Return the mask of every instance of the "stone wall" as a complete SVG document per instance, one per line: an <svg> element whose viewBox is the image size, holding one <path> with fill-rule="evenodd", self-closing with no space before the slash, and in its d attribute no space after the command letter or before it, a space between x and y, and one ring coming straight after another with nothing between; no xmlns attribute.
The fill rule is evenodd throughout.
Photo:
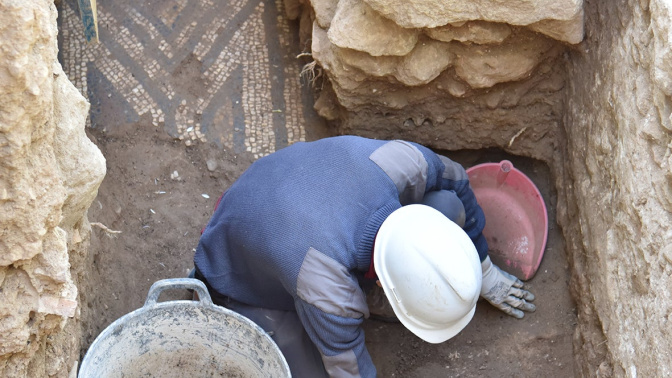
<svg viewBox="0 0 672 378"><path fill-rule="evenodd" d="M559 127L562 121L562 97L565 81L564 54L568 47L583 39L583 9L581 0L506 2L486 0L474 1L312 0L304 3L303 12L294 11L288 15L300 18L302 39L310 41L311 53L316 65L311 73L317 76L322 70L327 79L319 86L320 96L315 105L319 113L336 124L340 133L352 133L379 138L408 138L438 149L501 147L512 153L552 161L556 153Z"/></svg>
<svg viewBox="0 0 672 378"><path fill-rule="evenodd" d="M586 41L569 55L569 84L567 88L567 110L565 121L567 144L566 174L558 183L567 205L561 217L566 229L565 234L572 251L575 295L580 304L576 354L585 375L592 376L609 372L612 363L614 376L645 377L672 376L672 214L672 161L670 140L672 135L672 52L672 4L662 0L642 1L591 1L586 3Z"/></svg>
<svg viewBox="0 0 672 378"><path fill-rule="evenodd" d="M90 227L86 218L86 212L105 173L105 161L99 150L85 136L84 127L89 105L66 77L57 60L57 13L52 0L21 1L0 0L0 144L0 376L17 377L68 376L79 357L79 316L77 284L83 273L83 263L89 240Z"/></svg>

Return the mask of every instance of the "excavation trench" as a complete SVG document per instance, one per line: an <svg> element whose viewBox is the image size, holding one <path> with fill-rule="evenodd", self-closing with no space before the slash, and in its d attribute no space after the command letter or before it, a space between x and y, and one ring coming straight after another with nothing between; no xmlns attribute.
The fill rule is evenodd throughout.
<svg viewBox="0 0 672 378"><path fill-rule="evenodd" d="M294 45L269 47L269 51L287 55L271 56L268 66L258 65L254 72L236 67L222 90L220 103L197 115L190 101L209 90L209 82L198 78L206 74L214 56L185 55L184 59L167 60L166 78L179 101L151 97L166 115L159 127L150 126L157 118L133 104L134 96L123 91L123 82L108 73L109 68L99 60L90 61L85 79L92 105L89 135L106 157L109 171L89 212L89 219L121 234L113 234L100 227L94 227L88 273L80 291L85 308L82 314L84 329L81 357L102 329L125 314L142 306L150 285L160 279L185 276L190 269L201 228L206 224L217 197L257 158L296 141L300 132L306 141L339 134L353 134L382 139L398 138L417 141L469 167L484 162L510 161L533 180L541 192L549 212L549 237L544 258L536 276L527 283L536 297L537 311L521 320L508 317L485 302L479 302L473 321L458 336L437 346L423 342L402 326L371 320L365 322L366 342L381 377L467 376L471 377L572 376L574 370L573 337L577 319L575 307L569 293L570 275L564 240L556 219L558 162L553 156L563 143L557 125L562 122L563 92L566 72L562 65L562 46L550 43L541 69L525 82L504 84L487 91L475 91L464 98L450 98L435 87L449 84L454 71L448 70L430 85L405 91L384 80L374 79L369 87L391 94L390 100L421 103L394 110L385 106L384 101L356 92L348 100L359 105L350 110L339 104L332 86L339 84L322 76L294 87L284 81L285 107L260 118L250 107L263 106L263 93L253 92L255 71L279 75L283 80L294 80L306 59L294 60L300 41ZM122 55L127 51L112 41L102 43L120 61L141 66L146 58L140 55ZM144 72L135 75L150 96L161 90ZM339 116L325 123L314 113L312 95L319 99L316 108L323 116L326 110ZM276 92L283 87L272 87L268 96L278 108ZM249 64L260 59L252 53L243 53ZM186 293L174 293L165 299L187 299ZM109 12L127 12L130 6L110 8ZM297 32L298 24L290 24L290 35ZM64 52L65 58L76 59L77 55ZM271 124L274 137L265 134ZM509 152L488 146L506 146ZM298 132L293 129L296 123L303 126ZM216 42L211 49L225 48Z"/></svg>
<svg viewBox="0 0 672 378"><path fill-rule="evenodd" d="M647 321L666 332L670 331L669 312L655 303L670 303L669 295L651 289L669 284L669 247L663 238L670 233L669 147L664 122L669 121L669 97L658 87L669 72L664 66L653 67L647 21L651 16L648 5L585 3L585 41L568 45L522 27L512 27L512 40L496 51L494 61L474 61L479 68L496 69L499 61L518 67L508 54L514 50L539 52L522 58L536 59L532 70L508 81L492 83L499 76L469 76L464 60L449 67L429 83L410 86L403 82L419 79L400 69L399 61L387 62L386 75L370 77L364 74L368 57L326 44L327 29L308 8L284 8L290 1L244 5L233 12L224 5L204 4L183 8L125 2L99 6L105 14L102 45L88 48L76 41L74 28L63 36L62 62L68 76L92 103L89 135L107 158L108 173L89 212L89 220L107 228L93 227L91 249L79 284L83 331L81 356L106 325L142 305L150 285L159 279L184 276L189 272L200 229L207 223L216 199L254 160L293 143L341 134L353 134L382 139L405 139L419 142L468 166L509 159L538 185L549 212L549 240L538 274L527 283L536 296L537 311L518 321L479 301L474 319L460 335L438 346L424 343L400 325L366 320L366 342L381 377L478 376L494 377L600 375L664 376L669 342L647 334ZM73 1L63 1L63 17L75 17ZM458 45L459 58L469 57L469 44ZM115 35L126 36L125 27L137 38L115 39ZM491 51L479 49L474 56L486 56ZM289 22L284 16L291 13L298 22ZM650 184L659 196L650 199ZM213 22L213 14L229 15ZM76 24L60 22L65 30ZM122 21L133 14L133 23ZM633 62L636 55L646 62Z"/></svg>
<svg viewBox="0 0 672 378"><path fill-rule="evenodd" d="M539 186L549 211L549 242L541 268L529 283L539 310L517 321L480 302L474 321L454 339L439 345L424 344L399 325L366 321L367 343L382 376L630 376L672 376L672 371L672 225L672 73L670 46L672 11L667 0L525 1L526 11L508 9L513 2L487 0L446 2L385 0L165 1L131 1L97 2L99 44L87 44L78 6L91 2L70 0L22 2L0 0L0 88L3 94L0 122L0 376L65 376L76 373L77 365L97 335L115 320L143 305L151 284L165 278L184 277L190 269L201 230L211 215L215 200L253 161L294 143L343 134L416 141L468 165L509 158ZM478 3L487 13L445 7ZM418 12L418 3L432 4L431 12ZM186 298L188 293L176 293L168 298Z"/></svg>

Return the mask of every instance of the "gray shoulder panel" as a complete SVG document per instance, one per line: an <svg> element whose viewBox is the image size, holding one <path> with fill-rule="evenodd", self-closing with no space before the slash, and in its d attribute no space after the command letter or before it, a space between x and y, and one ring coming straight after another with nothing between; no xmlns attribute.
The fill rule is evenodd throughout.
<svg viewBox="0 0 672 378"><path fill-rule="evenodd" d="M370 155L370 159L378 165L392 180L396 186L399 193L400 204L405 205L413 203L419 203L422 199L426 188L428 164L420 150L411 144L403 141L394 140L387 143L377 149Z"/></svg>
<svg viewBox="0 0 672 378"><path fill-rule="evenodd" d="M334 356L322 356L326 371L330 377L361 377L355 353L351 350Z"/></svg>
<svg viewBox="0 0 672 378"><path fill-rule="evenodd" d="M357 318L364 316L368 317L368 309L364 295L355 278L348 272L347 268L332 258L311 247L304 260L300 269L297 281L297 294L301 299L327 313L344 317Z"/></svg>
<svg viewBox="0 0 672 378"><path fill-rule="evenodd" d="M442 177L444 179L450 180L457 181L468 179L468 176L463 166L453 161L442 155L438 155L445 167Z"/></svg>

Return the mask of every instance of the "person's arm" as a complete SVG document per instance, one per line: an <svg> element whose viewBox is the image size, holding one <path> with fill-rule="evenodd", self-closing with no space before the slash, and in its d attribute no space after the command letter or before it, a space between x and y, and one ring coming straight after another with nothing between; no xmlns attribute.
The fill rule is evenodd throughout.
<svg viewBox="0 0 672 378"><path fill-rule="evenodd" d="M296 283L295 308L306 332L321 354L326 371L332 377L376 377L376 370L364 342L364 332L360 325L369 314L365 296L360 287L357 280L346 267L331 257L311 247L301 266Z"/></svg>
<svg viewBox="0 0 672 378"><path fill-rule="evenodd" d="M365 346L364 337L364 332L361 327L364 317L364 313L356 318L331 314L301 300L297 300L296 307L298 314L307 333L321 354L325 369L330 377L376 377L376 369Z"/></svg>
<svg viewBox="0 0 672 378"><path fill-rule="evenodd" d="M482 233L486 222L485 216L482 209L478 203L469 183L468 176L465 169L459 164L441 155L437 155L444 166L440 179L440 189L454 191L463 204L465 211L465 224L463 228L474 244L479 254L479 257L482 263L488 256L488 244Z"/></svg>
<svg viewBox="0 0 672 378"><path fill-rule="evenodd" d="M466 219L464 228L479 252L479 256L482 262L487 255L488 245L482 233L485 223L484 215L469 185L467 174L462 166L444 157L417 143L395 140L384 144L371 154L370 159L380 167L390 178L397 188L399 195L399 201L402 206L414 203L420 203L427 192L444 189L454 191L465 207Z"/></svg>
<svg viewBox="0 0 672 378"><path fill-rule="evenodd" d="M470 186L468 176L465 169L458 163L451 160L444 156L435 153L431 150L421 145L414 143L409 143L414 146L425 160L425 166L420 168L425 170L424 176L426 183L423 194L431 191L442 190L453 190L464 206L466 218L463 229L471 239L477 250L482 263L488 255L488 245L486 240L482 233L486 220L483 212Z"/></svg>

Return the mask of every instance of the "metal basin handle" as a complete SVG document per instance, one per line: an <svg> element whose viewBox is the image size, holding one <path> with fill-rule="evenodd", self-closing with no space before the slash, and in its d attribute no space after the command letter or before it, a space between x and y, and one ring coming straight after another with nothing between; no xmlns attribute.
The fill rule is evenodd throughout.
<svg viewBox="0 0 672 378"><path fill-rule="evenodd" d="M203 282L197 279L189 278L172 278L170 279L164 279L156 282L150 287L147 298L143 307L151 307L156 305L160 295L164 290L181 289L187 289L194 290L198 293L199 301L199 305L207 307L210 307L214 306L206 287Z"/></svg>

